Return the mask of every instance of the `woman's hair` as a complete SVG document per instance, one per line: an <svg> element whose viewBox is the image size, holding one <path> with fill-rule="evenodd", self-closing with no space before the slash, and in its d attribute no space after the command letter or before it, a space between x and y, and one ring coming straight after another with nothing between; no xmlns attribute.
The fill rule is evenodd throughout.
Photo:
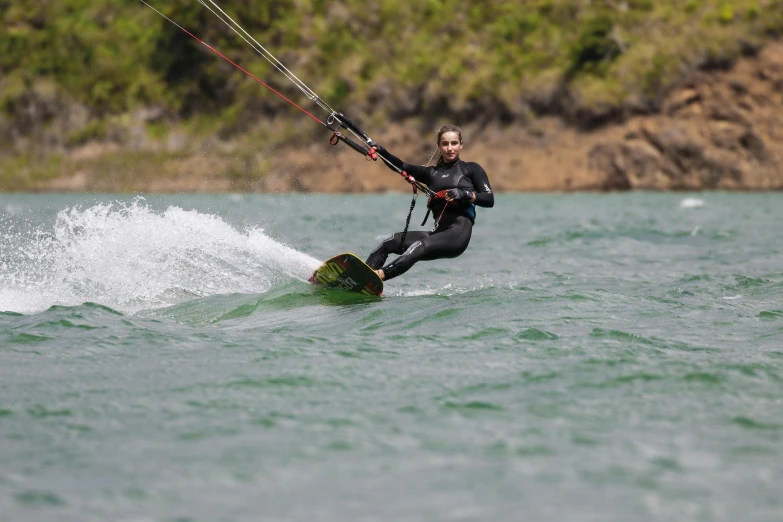
<svg viewBox="0 0 783 522"><path fill-rule="evenodd" d="M440 141L443 135L448 132L455 132L458 134L460 142L463 141L461 129L459 127L452 125L444 125L438 132L436 145L440 146ZM439 167L444 165L443 157L440 155L436 166Z"/></svg>

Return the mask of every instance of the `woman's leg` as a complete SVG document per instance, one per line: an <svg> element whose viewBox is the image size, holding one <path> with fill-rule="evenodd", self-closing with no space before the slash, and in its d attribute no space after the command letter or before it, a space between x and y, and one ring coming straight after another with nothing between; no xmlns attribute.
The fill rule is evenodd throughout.
<svg viewBox="0 0 783 522"><path fill-rule="evenodd" d="M403 253L401 241L403 233L399 232L392 235L385 236L380 238L373 251L367 259L366 262L370 267L376 270L383 266L389 254L394 254L399 255ZM425 237L430 235L430 232L422 231L414 231L406 233L405 244L406 249L415 242L419 241Z"/></svg>
<svg viewBox="0 0 783 522"><path fill-rule="evenodd" d="M466 218L459 220L444 230L439 230L435 233L429 233L416 239L411 239L412 243L404 253L387 265L383 267L384 279L389 280L404 273L420 260L430 260L456 257L462 254L468 246L472 231L472 223Z"/></svg>

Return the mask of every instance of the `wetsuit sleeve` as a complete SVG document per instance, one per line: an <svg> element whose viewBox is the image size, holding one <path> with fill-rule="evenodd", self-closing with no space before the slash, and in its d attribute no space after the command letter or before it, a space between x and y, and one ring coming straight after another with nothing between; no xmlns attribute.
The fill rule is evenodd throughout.
<svg viewBox="0 0 783 522"><path fill-rule="evenodd" d="M434 169L432 166L415 165L405 163L403 170L420 182L429 185L431 181L431 174Z"/></svg>
<svg viewBox="0 0 783 522"><path fill-rule="evenodd" d="M473 185L476 189L476 199L475 203L477 206L489 208L494 207L494 196L492 192L487 174L481 166L473 162L470 166L471 177L473 182Z"/></svg>
<svg viewBox="0 0 783 522"><path fill-rule="evenodd" d="M377 154L387 160L383 163L391 170L397 172L397 170L395 169L404 170L404 162L392 154L386 149L383 146L377 149Z"/></svg>
<svg viewBox="0 0 783 522"><path fill-rule="evenodd" d="M377 151L379 155L388 160L388 163L384 162L391 171L398 172L398 170L406 172L420 182L427 184L429 184L432 167L413 165L404 162L392 154L384 148L382 148Z"/></svg>

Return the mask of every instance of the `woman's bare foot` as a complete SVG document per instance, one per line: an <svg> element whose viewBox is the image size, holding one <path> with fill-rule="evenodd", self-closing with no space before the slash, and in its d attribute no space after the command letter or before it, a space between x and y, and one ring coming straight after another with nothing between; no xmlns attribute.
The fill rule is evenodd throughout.
<svg viewBox="0 0 783 522"><path fill-rule="evenodd" d="M379 276L382 281L385 280L385 274L383 270L384 269L379 269L377 270L376 271L377 275Z"/></svg>

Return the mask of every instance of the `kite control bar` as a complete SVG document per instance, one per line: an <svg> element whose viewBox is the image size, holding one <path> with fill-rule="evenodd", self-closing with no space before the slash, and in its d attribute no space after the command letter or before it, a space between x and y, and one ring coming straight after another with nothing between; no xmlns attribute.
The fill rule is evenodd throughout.
<svg viewBox="0 0 783 522"><path fill-rule="evenodd" d="M356 142L350 138L335 130L334 133L330 139L330 145L336 145L340 141L342 141L351 148L357 152L365 156L370 160L377 160L377 154L373 146L369 149Z"/></svg>
<svg viewBox="0 0 783 522"><path fill-rule="evenodd" d="M365 140L366 143L371 144L372 142L371 138L361 129L354 123L349 119L342 113L335 113L334 115L336 120L339 121L340 125L344 128L353 132Z"/></svg>
<svg viewBox="0 0 783 522"><path fill-rule="evenodd" d="M330 145L335 145L341 140L354 150L365 156L370 160L377 161L378 158L373 140L362 130L342 113L333 112L327 119L327 125L334 133L330 140ZM364 145L360 144L339 132L340 127L344 128L362 138L367 143Z"/></svg>

